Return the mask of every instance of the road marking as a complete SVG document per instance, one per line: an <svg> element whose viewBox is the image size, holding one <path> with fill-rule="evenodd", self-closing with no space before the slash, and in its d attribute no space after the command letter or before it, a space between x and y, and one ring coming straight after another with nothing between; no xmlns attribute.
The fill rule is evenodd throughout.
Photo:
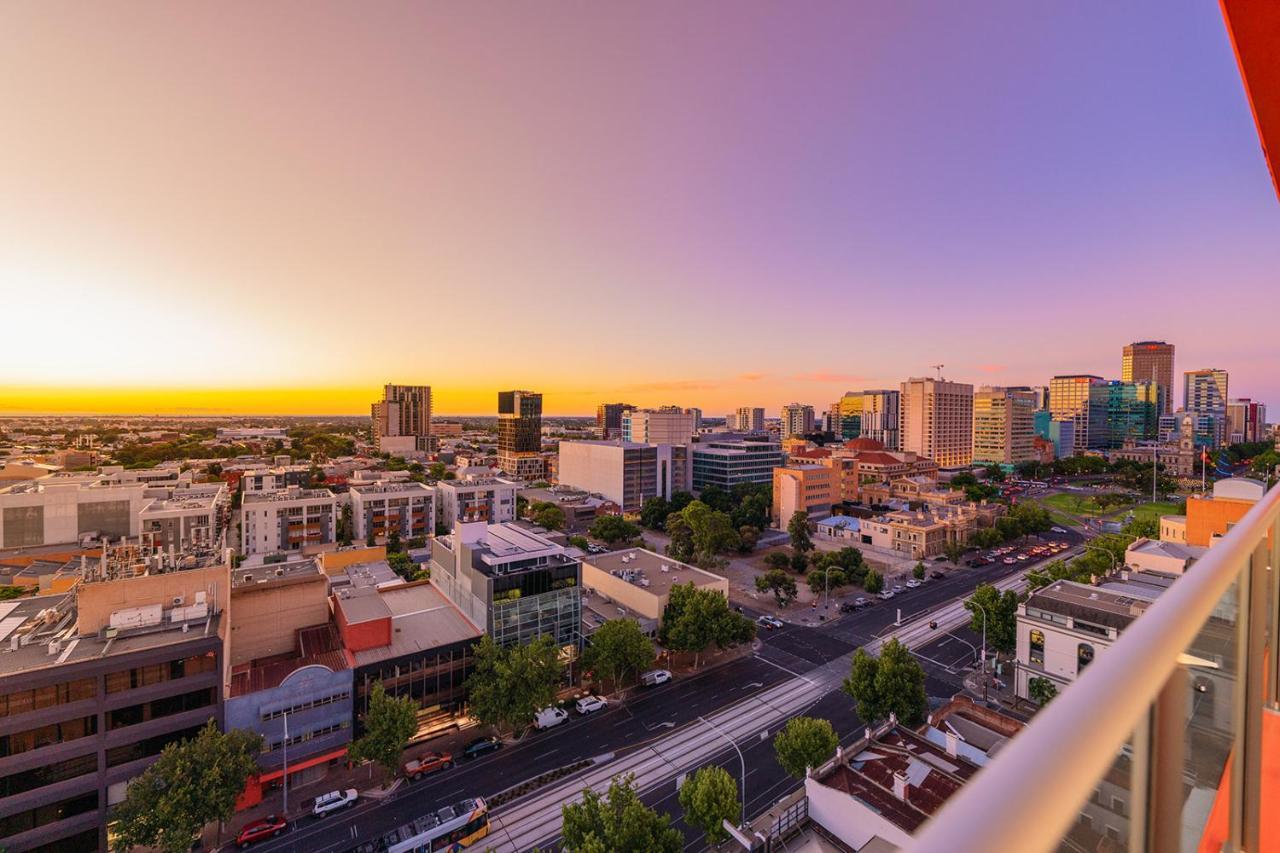
<svg viewBox="0 0 1280 853"><path fill-rule="evenodd" d="M779 669L789 674L806 682L816 688L817 684L805 676L763 657L758 654L754 654L753 657Z"/></svg>

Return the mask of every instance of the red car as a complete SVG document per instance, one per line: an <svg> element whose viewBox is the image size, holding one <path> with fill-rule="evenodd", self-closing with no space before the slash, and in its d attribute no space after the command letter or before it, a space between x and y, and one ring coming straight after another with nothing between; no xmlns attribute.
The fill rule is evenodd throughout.
<svg viewBox="0 0 1280 853"><path fill-rule="evenodd" d="M278 835L287 828L287 822L282 816L270 815L265 818L253 822L245 826L237 836L236 843L241 849L246 848L252 843L270 838Z"/></svg>

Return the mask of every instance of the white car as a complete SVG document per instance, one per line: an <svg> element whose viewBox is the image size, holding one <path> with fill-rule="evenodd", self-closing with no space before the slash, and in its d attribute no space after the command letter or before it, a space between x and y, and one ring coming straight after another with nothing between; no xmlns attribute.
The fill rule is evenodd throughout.
<svg viewBox="0 0 1280 853"><path fill-rule="evenodd" d="M885 590L880 593L878 597L883 600L888 600L893 598L895 594L892 590Z"/></svg>
<svg viewBox="0 0 1280 853"><path fill-rule="evenodd" d="M641 684L646 687L651 687L663 684L669 682L672 678L670 671L663 669L658 669L645 672L641 676Z"/></svg>
<svg viewBox="0 0 1280 853"><path fill-rule="evenodd" d="M1051 532L1063 534L1068 533L1063 527L1055 526L1051 528Z"/></svg>
<svg viewBox="0 0 1280 853"><path fill-rule="evenodd" d="M917 588L921 585L921 581L913 578L906 581L906 587L911 589Z"/></svg>
<svg viewBox="0 0 1280 853"><path fill-rule="evenodd" d="M757 624L768 629L779 629L783 627L784 623L780 620L774 617L767 615L761 615L756 620Z"/></svg>
<svg viewBox="0 0 1280 853"><path fill-rule="evenodd" d="M317 817L323 817L337 810L353 806L358 798L358 792L355 788L342 791L333 791L317 797L313 807L313 814Z"/></svg>
<svg viewBox="0 0 1280 853"><path fill-rule="evenodd" d="M536 712L534 723L536 729L543 730L551 728L567 721L568 717L567 712L558 707L551 706Z"/></svg>
<svg viewBox="0 0 1280 853"><path fill-rule="evenodd" d="M596 696L588 696L577 700L575 705L577 712L581 715L585 715L607 707L607 701L603 698Z"/></svg>

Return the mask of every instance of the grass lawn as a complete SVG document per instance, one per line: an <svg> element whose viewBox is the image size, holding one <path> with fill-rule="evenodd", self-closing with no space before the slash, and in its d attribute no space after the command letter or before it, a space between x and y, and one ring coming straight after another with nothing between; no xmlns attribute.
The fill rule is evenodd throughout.
<svg viewBox="0 0 1280 853"><path fill-rule="evenodd" d="M1085 515L1094 516L1124 508L1122 507L1114 507L1105 510L1096 503L1091 496L1061 493L1046 496L1040 499L1041 503L1051 510L1079 515Z"/></svg>
<svg viewBox="0 0 1280 853"><path fill-rule="evenodd" d="M1158 522L1160 516L1167 515L1178 514L1180 504L1169 502L1156 502L1154 503L1146 503L1140 504L1132 508L1135 518L1140 519L1152 518Z"/></svg>

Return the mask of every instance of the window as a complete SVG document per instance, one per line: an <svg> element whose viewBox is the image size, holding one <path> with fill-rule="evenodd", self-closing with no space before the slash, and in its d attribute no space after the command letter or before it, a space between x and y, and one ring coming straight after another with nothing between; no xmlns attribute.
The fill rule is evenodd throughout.
<svg viewBox="0 0 1280 853"><path fill-rule="evenodd" d="M213 651L204 654L157 664L109 673L106 677L106 692L109 694L215 671L216 661Z"/></svg>
<svg viewBox="0 0 1280 853"><path fill-rule="evenodd" d="M0 779L0 797L7 797L80 776L97 772L97 752L69 759L18 772Z"/></svg>
<svg viewBox="0 0 1280 853"><path fill-rule="evenodd" d="M191 739L197 736L203 726L198 725L181 730L151 737L140 741L107 750L106 756L108 767L113 767L146 757L159 754L168 743Z"/></svg>
<svg viewBox="0 0 1280 853"><path fill-rule="evenodd" d="M1093 646L1087 643L1079 643L1077 650L1077 674L1082 671L1087 665L1093 661L1095 652Z"/></svg>
<svg viewBox="0 0 1280 853"><path fill-rule="evenodd" d="M0 697L0 717L11 716L58 705L96 697L96 678L82 678L31 689L17 691Z"/></svg>
<svg viewBox="0 0 1280 853"><path fill-rule="evenodd" d="M84 717L46 725L6 735L0 736L0 757L22 754L30 750L91 736L97 733L97 715Z"/></svg>
<svg viewBox="0 0 1280 853"><path fill-rule="evenodd" d="M1042 666L1044 665L1045 639L1043 632L1033 629L1030 633L1029 637L1030 641L1030 662Z"/></svg>
<svg viewBox="0 0 1280 853"><path fill-rule="evenodd" d="M0 838L32 830L51 823L69 818L98 808L98 794L92 792L13 814L0 818Z"/></svg>
<svg viewBox="0 0 1280 853"><path fill-rule="evenodd" d="M188 711L210 706L216 702L215 688L206 688L190 692L161 698L152 701L113 710L107 713L107 729L112 730Z"/></svg>

